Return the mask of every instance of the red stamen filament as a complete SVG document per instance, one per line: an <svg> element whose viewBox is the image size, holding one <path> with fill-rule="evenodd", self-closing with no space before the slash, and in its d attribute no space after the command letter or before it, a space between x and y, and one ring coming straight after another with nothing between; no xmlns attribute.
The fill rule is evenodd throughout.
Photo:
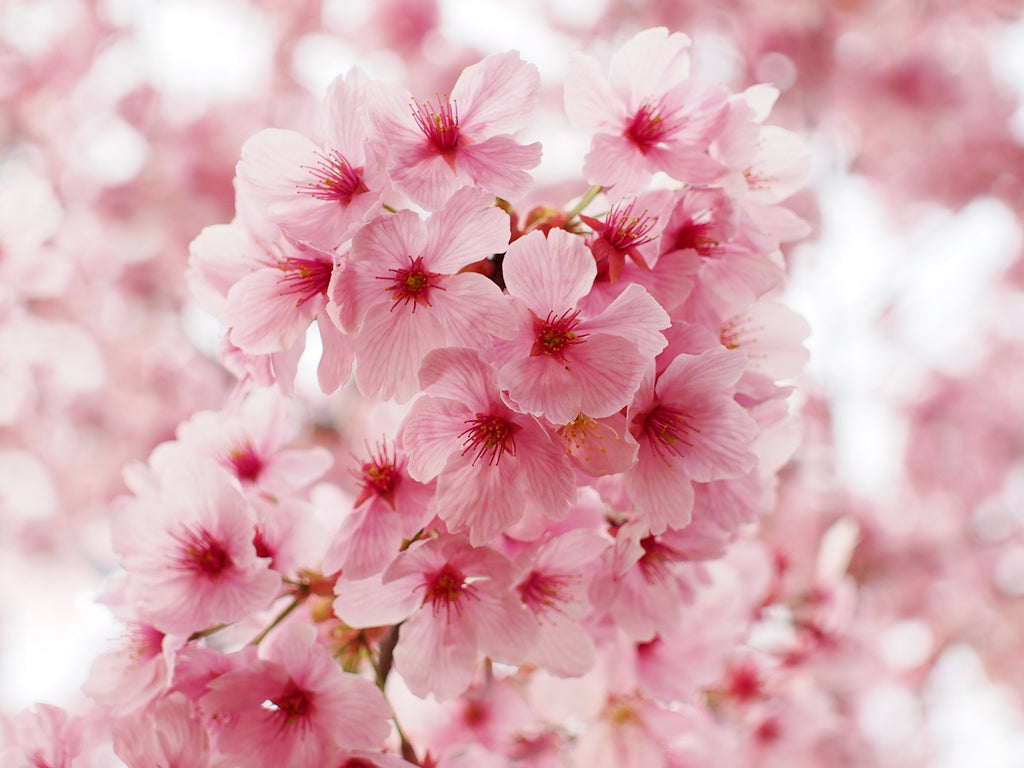
<svg viewBox="0 0 1024 768"><path fill-rule="evenodd" d="M297 192L307 194L319 200L349 204L353 196L369 191L362 178L362 168L353 168L341 153L331 149L327 154L316 152L318 159L314 166L301 166L312 176L312 183L297 186Z"/></svg>
<svg viewBox="0 0 1024 768"><path fill-rule="evenodd" d="M427 139L439 150L443 152L449 152L455 149L459 142L459 121L457 105L446 96L437 96L439 108L436 112L429 99L418 106L414 101L412 107L413 118Z"/></svg>
<svg viewBox="0 0 1024 768"><path fill-rule="evenodd" d="M604 237L616 249L623 251L651 242L655 238L647 236L657 221L657 217L649 217L646 209L640 216L633 216L633 208L636 201L631 201L627 206L615 206L607 215L605 221Z"/></svg>
<svg viewBox="0 0 1024 768"><path fill-rule="evenodd" d="M551 311L543 322L534 314L533 321L535 339L529 356L548 355L561 362L565 361L565 350L569 347L583 342L589 334L576 334L573 330L579 323L578 319L581 309L573 310L569 309L557 316Z"/></svg>
<svg viewBox="0 0 1024 768"><path fill-rule="evenodd" d="M214 580L225 570L233 566L233 561L226 548L207 530L200 526L194 529L186 526L181 534L173 534L174 539L182 546L174 567L180 570L192 571Z"/></svg>
<svg viewBox="0 0 1024 768"><path fill-rule="evenodd" d="M471 464L475 465L477 461L487 455L487 465L496 465L500 460L501 456L507 453L514 457L517 453L513 434L516 427L500 417L483 415L478 413L475 418L463 422L470 426L457 437L464 438L462 456L475 450L476 454Z"/></svg>
<svg viewBox="0 0 1024 768"><path fill-rule="evenodd" d="M413 258L409 255L410 265L408 269L388 269L392 276L377 276L378 280L388 280L392 282L385 290L392 293L395 300L391 308L392 312L400 304L413 304L412 313L420 305L432 306L430 300L431 289L446 290L437 282L442 277L440 273L429 272L424 269L422 257Z"/></svg>
<svg viewBox="0 0 1024 768"><path fill-rule="evenodd" d="M562 591L574 578L567 574L546 574L533 570L517 587L521 600L534 614L539 615L549 612L563 613L560 606L567 601L561 595Z"/></svg>
<svg viewBox="0 0 1024 768"><path fill-rule="evenodd" d="M688 440L689 434L700 431L690 421L690 416L674 409L662 406L658 406L645 417L644 430L649 439L649 443L654 453L671 466L670 456L684 458L686 449L693 447L693 443Z"/></svg>
<svg viewBox="0 0 1024 768"><path fill-rule="evenodd" d="M351 474L362 484L362 490L354 505L358 507L373 495L383 498L394 510L395 506L395 491L402 477L397 458L389 454L387 444L382 442L378 444L376 453L371 452L369 460L362 463L359 470L350 470Z"/></svg>
<svg viewBox="0 0 1024 768"><path fill-rule="evenodd" d="M645 102L637 111L623 133L627 137L634 141L643 154L651 148L665 141L680 130L685 123L685 117L676 117L674 113L662 114L662 104Z"/></svg>
<svg viewBox="0 0 1024 768"><path fill-rule="evenodd" d="M280 295L297 295L296 306L300 306L319 295L325 294L329 286L333 269L333 263L323 260L288 257L278 262L277 266L285 274L277 283L281 288Z"/></svg>
<svg viewBox="0 0 1024 768"><path fill-rule="evenodd" d="M472 587L466 583L464 575L449 564L445 564L441 569L428 577L423 605L430 601L434 617L443 609L449 622L453 610L460 617L463 609L462 598L471 599L475 597Z"/></svg>

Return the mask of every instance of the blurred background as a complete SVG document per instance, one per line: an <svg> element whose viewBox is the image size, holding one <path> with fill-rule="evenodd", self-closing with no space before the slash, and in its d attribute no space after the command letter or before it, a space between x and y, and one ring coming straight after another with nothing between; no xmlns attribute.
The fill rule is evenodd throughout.
<svg viewBox="0 0 1024 768"><path fill-rule="evenodd" d="M1024 616L1024 264L1020 226L1024 215L1024 4L1016 0L521 0L409 0L294 2L276 0L0 0L0 711L11 713L39 701L74 707L91 661L120 630L108 611L94 602L102 580L118 566L109 544L110 502L125 491L121 468L144 458L191 413L221 406L234 381L215 361L218 329L190 300L184 279L189 243L203 227L233 218L233 171L244 139L268 125L309 132L314 109L333 78L354 65L425 96L449 88L462 68L488 54L514 48L540 68L544 86L541 111L526 133L545 146L533 202L563 203L585 189L579 173L588 144L560 114L568 54L579 49L605 60L621 42L643 27L663 25L694 39L694 69L738 89L768 81L782 92L770 121L802 133L814 151L811 185L789 205L813 225L814 235L785 254L790 276L787 301L809 319L811 361L794 399L805 415L807 439L786 480L812 490L820 519L856 518L860 540L850 567L901 680L883 687L858 717L882 755L896 755L903 741L923 734L937 746L933 766L1018 766L1023 764ZM313 378L297 387L305 398L318 398Z"/></svg>

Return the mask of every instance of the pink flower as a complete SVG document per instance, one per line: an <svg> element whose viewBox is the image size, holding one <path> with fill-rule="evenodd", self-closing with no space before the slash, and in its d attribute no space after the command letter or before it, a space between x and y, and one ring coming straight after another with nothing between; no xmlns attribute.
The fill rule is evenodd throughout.
<svg viewBox="0 0 1024 768"><path fill-rule="evenodd" d="M176 768L210 768L215 764L211 754L209 735L193 703L181 693L175 692L149 706L148 710L132 719L117 721L114 730L114 750L129 768L150 768L154 766L172 766Z"/></svg>
<svg viewBox="0 0 1024 768"><path fill-rule="evenodd" d="M335 612L345 622L355 627L381 626L405 619L395 651L395 664L412 693L422 697L431 693L441 701L459 695L470 685L483 655L502 663L517 664L523 660L536 635L536 624L510 589L513 572L512 562L489 547L473 547L462 537L443 537L416 544L399 555L383 574L383 589L380 580L338 582Z"/></svg>
<svg viewBox="0 0 1024 768"><path fill-rule="evenodd" d="M113 534L114 549L122 555L122 565L128 573L128 597L137 607L141 619L166 633L187 635L220 622L232 623L269 606L278 593L281 577L268 569L269 561L258 557L253 542L256 530L254 515L230 477L216 464L198 460L167 466L160 478L160 495L130 502L115 523Z"/></svg>
<svg viewBox="0 0 1024 768"><path fill-rule="evenodd" d="M326 250L334 250L351 236L353 228L369 216L377 212L386 187L386 178L374 153L366 151L366 118L362 110L367 77L357 67L334 81L320 110L321 138L316 143L293 131L266 128L243 144L237 171L237 183L244 188L240 193L256 200L270 221L295 238L306 241Z"/></svg>
<svg viewBox="0 0 1024 768"><path fill-rule="evenodd" d="M436 510L451 532L468 531L473 546L485 543L519 521L528 502L537 505L549 519L563 517L572 500L575 486L573 474L564 450L535 418L512 411L501 398L493 369L472 350L459 348L436 350L425 358L420 378L427 396L416 401L405 423L401 439L409 457L409 474L423 483L437 477Z"/></svg>
<svg viewBox="0 0 1024 768"><path fill-rule="evenodd" d="M757 425L733 398L734 387L746 364L745 355L718 348L696 355L679 354L655 381L648 377L628 411L631 432L640 445L637 464L626 473L627 490L653 533L662 533L667 527L682 528L690 522L694 498L693 481L703 482L743 476L757 463L751 446L757 434Z"/></svg>
<svg viewBox="0 0 1024 768"><path fill-rule="evenodd" d="M232 755L240 768L260 768L270 765L280 768L304 768L341 762L342 750L378 748L388 735L390 728L390 710L380 690L367 680L343 671L341 667L316 640L316 630L310 625L290 624L282 629L258 660L250 665L222 674L208 683L208 691L200 700L200 707L216 724L216 746L220 751Z"/></svg>
<svg viewBox="0 0 1024 768"><path fill-rule="evenodd" d="M582 675L592 667L595 660L594 641L580 622L592 610L586 596L592 574L597 564L597 557L610 545L589 530L577 529L543 542L527 550L516 562L522 570L515 587L523 604L535 618L538 628L537 639L529 655L530 660L555 675L568 677Z"/></svg>
<svg viewBox="0 0 1024 768"><path fill-rule="evenodd" d="M324 559L324 573L331 573L341 570L347 579L362 579L382 571L399 551L403 540L412 538L432 517L433 487L410 478L407 469L407 457L382 441L352 473L361 484L360 493L354 504L354 508L342 525Z"/></svg>
<svg viewBox="0 0 1024 768"><path fill-rule="evenodd" d="M302 489L321 477L330 467L333 461L331 454L324 447L285 449L288 427L286 401L276 388L261 388L250 391L241 402L222 412L202 411L177 427L178 449L192 455L209 455L236 476L244 488L255 488L273 497L283 497Z"/></svg>
<svg viewBox="0 0 1024 768"><path fill-rule="evenodd" d="M356 381L365 396L406 401L418 390L417 376L422 360L430 350L449 345L484 347L490 343L490 335L504 332L507 322L504 296L495 284L481 274L459 272L467 265L505 250L509 236L509 218L486 193L467 188L454 195L443 209L423 221L409 209L377 219L362 229L354 240L349 263L335 278L329 293L338 306L338 322L355 335Z"/></svg>
<svg viewBox="0 0 1024 768"><path fill-rule="evenodd" d="M588 245L594 256L600 274L613 284L619 281L627 257L644 270L649 271L650 267L640 248L647 245L652 252L648 258L657 256L657 249L651 244L657 241L664 223L659 224L661 210L669 204L671 193L666 190L654 190L643 195L639 198L623 198L610 209L603 221L580 214L580 219L594 230L594 236L589 239ZM640 210L639 204L646 206Z"/></svg>
<svg viewBox="0 0 1024 768"><path fill-rule="evenodd" d="M640 286L630 285L599 314L585 313L578 305L591 288L597 271L594 259L582 239L563 230L551 230L547 236L535 231L509 244L503 263L503 274L509 294L521 301L516 337L498 346L499 371L498 383L519 410L543 417L557 424L566 424L581 414L596 418L608 417L629 404L647 367L667 343L660 331L671 324L666 313Z"/></svg>
<svg viewBox="0 0 1024 768"><path fill-rule="evenodd" d="M88 680L83 686L83 692L100 704L110 708L111 713L116 716L141 709L167 690L171 681L177 652L186 644L187 635L168 635L147 624L131 623L126 630L123 644L117 649L103 654L94 661Z"/></svg>
<svg viewBox="0 0 1024 768"><path fill-rule="evenodd" d="M636 192L647 183L654 172L663 171L674 178L691 183L710 183L726 170L706 152L721 127L728 105L726 92L718 85L704 84L689 78L688 37L678 33L669 35L665 27L643 30L624 44L612 57L610 75L607 79L601 75L596 60L578 53L572 59L565 92L565 108L572 122L581 129L595 134L584 162L584 173L589 183L615 187L621 193Z"/></svg>
<svg viewBox="0 0 1024 768"><path fill-rule="evenodd" d="M520 145L510 135L526 125L535 107L540 84L539 73L534 65L522 61L516 51L491 56L465 69L456 82L450 96L436 96L437 102L413 102L411 120L409 116L408 95L403 96L399 90L380 88L369 94L370 114L393 161L391 176L398 187L414 202L430 210L438 210L459 187L476 186L504 199L516 199L533 180L524 170L540 164L541 144Z"/></svg>

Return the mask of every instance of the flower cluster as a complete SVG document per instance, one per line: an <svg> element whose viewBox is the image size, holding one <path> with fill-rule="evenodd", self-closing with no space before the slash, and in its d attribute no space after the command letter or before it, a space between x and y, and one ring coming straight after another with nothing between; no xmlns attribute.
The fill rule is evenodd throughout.
<svg viewBox="0 0 1024 768"><path fill-rule="evenodd" d="M806 235L807 226L781 203L803 184L809 156L792 133L764 124L777 92L767 85L736 94L690 74L688 37L656 27L637 34L613 55L608 72L586 55L573 58L565 94L565 112L591 143L582 169L590 190L566 205L527 201L542 147L519 141L539 98L540 73L512 51L467 67L450 89L423 99L352 70L331 85L312 136L269 128L246 142L237 168L235 220L205 229L192 245L189 276L195 296L226 328L220 359L241 381L228 409L197 414L126 476L133 494L119 506L113 540L124 570L106 598L128 627L125 642L96 663L86 691L109 712L115 750L128 765L343 766L577 763L610 766L692 759L685 734L710 717L692 699L720 673L725 651L697 654L710 671L674 688L653 686L659 650L685 641L688 603L723 637L743 634L759 598L755 590L744 609L718 600L715 585L740 577L745 558L712 567L773 498L777 472L796 445L783 382L801 372L806 325L774 297L785 276L779 245ZM327 395L344 388L391 406L397 426L344 437L342 445L287 449L286 404L313 322L322 344L317 381ZM388 722L406 722L403 694L469 708L447 728L418 740ZM544 694L573 677L590 689L569 730L545 709L575 694ZM347 451L352 483L320 481Z"/></svg>

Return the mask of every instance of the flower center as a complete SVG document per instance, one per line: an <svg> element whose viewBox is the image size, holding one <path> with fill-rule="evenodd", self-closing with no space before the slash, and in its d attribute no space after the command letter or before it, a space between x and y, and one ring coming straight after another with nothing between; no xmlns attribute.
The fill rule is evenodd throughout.
<svg viewBox="0 0 1024 768"><path fill-rule="evenodd" d="M442 568L428 577L423 605L430 601L435 616L443 609L450 620L451 611L461 616L463 598L470 599L474 597L472 586L466 584L464 575L449 564L445 564Z"/></svg>
<svg viewBox="0 0 1024 768"><path fill-rule="evenodd" d="M475 418L463 422L470 426L457 437L464 438L462 456L475 450L476 454L472 462L474 466L477 461L486 456L488 465L496 465L500 460L501 456L507 453L512 456L516 455L514 433L518 428L498 416L487 416L478 413Z"/></svg>
<svg viewBox="0 0 1024 768"><path fill-rule="evenodd" d="M680 554L675 550L658 542L654 536L647 536L639 542L645 552L637 562L643 577L648 583L665 580L671 575L671 565L681 559Z"/></svg>
<svg viewBox="0 0 1024 768"><path fill-rule="evenodd" d="M603 236L612 246L621 251L625 251L653 241L653 237L647 235L657 222L657 217L648 216L646 210L638 216L633 215L635 200L625 205L618 204L612 208L606 216Z"/></svg>
<svg viewBox="0 0 1024 768"><path fill-rule="evenodd" d="M315 165L301 167L309 172L311 179L309 184L297 186L297 193L307 194L319 200L337 202L348 206L355 195L367 192L368 188L362 178L362 168L353 168L341 153L331 149L327 154L316 152L318 159Z"/></svg>
<svg viewBox="0 0 1024 768"><path fill-rule="evenodd" d="M447 153L453 151L459 143L459 122L457 105L450 101L447 95L437 97L439 107L436 111L429 100L418 105L413 101L412 108L413 117L422 132L438 151Z"/></svg>
<svg viewBox="0 0 1024 768"><path fill-rule="evenodd" d="M694 446L688 439L692 432L700 432L690 421L690 416L677 410L663 406L658 406L646 416L643 422L643 432L649 439L649 443L654 453L671 466L671 455L683 459L686 449Z"/></svg>
<svg viewBox="0 0 1024 768"><path fill-rule="evenodd" d="M394 510L396 505L395 496L396 489L402 477L397 457L389 455L387 444L382 442L378 445L376 453L371 453L369 460L362 463L359 470L350 470L351 474L362 483L362 490L354 505L358 507L373 495L383 498Z"/></svg>
<svg viewBox="0 0 1024 768"><path fill-rule="evenodd" d="M262 471L263 462L247 438L243 442L230 450L227 459L227 463L239 479L244 481L255 482Z"/></svg>
<svg viewBox="0 0 1024 768"><path fill-rule="evenodd" d="M533 319L533 325L535 337L530 356L548 355L563 363L565 359L565 350L569 347L583 342L589 334L576 334L573 330L579 323L580 309L564 311L560 316L555 316L554 312L550 312L545 320L541 320L534 314Z"/></svg>
<svg viewBox="0 0 1024 768"><path fill-rule="evenodd" d="M662 105L658 103L645 102L639 108L622 134L634 142L643 154L670 138L682 127L686 118L677 118L674 113L665 114Z"/></svg>
<svg viewBox="0 0 1024 768"><path fill-rule="evenodd" d="M329 286L333 269L333 263L326 259L311 259L288 257L278 262L277 266L285 274L277 283L281 287L280 296L297 295L296 306L300 306L313 298L326 293Z"/></svg>
<svg viewBox="0 0 1024 768"><path fill-rule="evenodd" d="M401 269L389 269L391 276L377 276L382 280L388 280L392 283L384 290L391 293L394 299L392 311L400 304L407 305L412 302L412 313L420 305L431 306L430 295L432 289L446 290L438 284L442 274L427 271L424 267L422 257L413 258L409 255L410 267Z"/></svg>
<svg viewBox="0 0 1024 768"><path fill-rule="evenodd" d="M214 580L225 570L233 566L233 560L225 547L206 529L200 526L194 529L186 526L181 534L173 535L182 547L175 565L178 569L190 571Z"/></svg>
<svg viewBox="0 0 1024 768"><path fill-rule="evenodd" d="M535 614L540 615L547 612L561 612L559 605L567 601L562 596L563 591L574 578L567 574L547 574L534 570L517 586L521 601Z"/></svg>
<svg viewBox="0 0 1024 768"><path fill-rule="evenodd" d="M306 692L298 687L293 681L289 680L288 684L282 693L272 699L269 698L262 703L263 710L273 713L279 728L293 725L301 721L308 723L308 717L312 707L312 703Z"/></svg>

